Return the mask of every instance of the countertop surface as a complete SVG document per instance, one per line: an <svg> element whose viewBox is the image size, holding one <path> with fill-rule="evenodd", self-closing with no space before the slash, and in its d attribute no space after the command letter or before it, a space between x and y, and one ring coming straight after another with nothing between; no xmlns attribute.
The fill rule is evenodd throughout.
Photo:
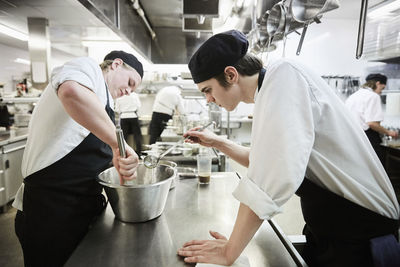
<svg viewBox="0 0 400 267"><path fill-rule="evenodd" d="M218 172L212 174L210 185L201 186L197 183L197 179L183 179L179 181L174 189L170 190L165 209L161 216L153 220L143 223L125 223L116 219L109 204L105 211L98 219L74 252L65 266L77 267L82 266L144 266L148 267L159 266L165 267L194 266L184 263L183 259L176 254L177 250L187 241L194 239L209 239L209 230L217 231L229 237L234 224L239 203L232 195L232 193L239 181L238 176L231 172ZM269 221L265 221L242 254L239 261L249 263L236 266L250 266L254 267L269 266L297 266L291 255L272 228Z"/></svg>
<svg viewBox="0 0 400 267"><path fill-rule="evenodd" d="M16 128L18 129L13 129L6 131L0 132L0 146L2 146L6 145L10 143L16 142L27 138L28 129L26 128Z"/></svg>
<svg viewBox="0 0 400 267"><path fill-rule="evenodd" d="M396 145L394 145L388 144L382 143L380 145L386 148L392 149L400 151L400 146Z"/></svg>

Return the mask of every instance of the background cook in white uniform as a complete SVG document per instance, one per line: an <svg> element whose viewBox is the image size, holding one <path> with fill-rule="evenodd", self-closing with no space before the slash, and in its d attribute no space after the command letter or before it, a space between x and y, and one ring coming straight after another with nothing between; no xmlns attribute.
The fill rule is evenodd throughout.
<svg viewBox="0 0 400 267"><path fill-rule="evenodd" d="M152 118L149 127L150 138L149 143L152 144L158 140L162 133L168 121L168 120L172 119L172 114L173 116L175 110L177 110L179 114L183 115L185 114L183 104L183 100L181 94L180 88L176 86L168 86L163 88L157 93L155 101L153 105L153 109Z"/></svg>
<svg viewBox="0 0 400 267"><path fill-rule="evenodd" d="M358 91L354 93L346 100L345 104L362 127L375 151L383 164L385 163L385 152L381 146L382 140L380 134L385 135L383 134L397 138L398 136L398 132L386 129L379 124L383 121L384 117L382 110L380 94L381 94L386 85L387 77L381 74L375 73L367 75L366 82Z"/></svg>
<svg viewBox="0 0 400 267"><path fill-rule="evenodd" d="M141 106L141 102L139 97L137 93L133 92L129 95L126 95L117 99L116 102L116 108L117 112L122 112L121 116L121 128L122 128L125 140L128 140L128 135L133 134L135 145L135 151L139 156L141 155L142 141L142 135L139 121L137 112Z"/></svg>
<svg viewBox="0 0 400 267"><path fill-rule="evenodd" d="M376 92L375 94L371 88L367 87L368 88L361 88L356 92L351 95L345 102L346 107L351 111L365 132L371 127L367 124L370 122L380 122L384 120L384 115L382 109L380 96Z"/></svg>
<svg viewBox="0 0 400 267"><path fill-rule="evenodd" d="M168 86L163 88L157 93L152 111L155 112L167 114L172 116L175 110L176 110L180 113L178 114L183 114L185 113L183 104L183 100L181 94L180 88L176 86Z"/></svg>

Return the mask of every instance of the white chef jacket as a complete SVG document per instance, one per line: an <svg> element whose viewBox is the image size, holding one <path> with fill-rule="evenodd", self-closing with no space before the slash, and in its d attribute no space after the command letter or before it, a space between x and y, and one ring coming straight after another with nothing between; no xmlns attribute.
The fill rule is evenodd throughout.
<svg viewBox="0 0 400 267"><path fill-rule="evenodd" d="M314 183L351 201L384 216L395 219L399 219L399 206L393 188L385 171L363 131L350 114L342 102L322 79L306 67L290 60L280 60L267 69L260 91L255 93L255 100L248 174L239 183L234 192L234 197L250 208L262 219L268 219L281 211L281 206L294 194L301 184L305 176Z"/></svg>
<svg viewBox="0 0 400 267"><path fill-rule="evenodd" d="M90 58L84 57L74 59L61 66L54 69L51 75L51 80L43 92L34 110L29 124L28 133L28 137L22 161L21 171L24 178L36 172L49 166L65 156L81 143L91 132L71 118L64 108L60 100L57 95L58 88L63 82L71 80L79 83L94 92L105 107L107 103L107 92L109 96L110 106L112 109L114 105L113 99L105 86L105 82L100 65ZM13 205L17 209L22 210L22 204L24 184L22 184L16 195Z"/></svg>
<svg viewBox="0 0 400 267"><path fill-rule="evenodd" d="M168 86L163 88L157 93L155 101L153 107L153 112L157 112L167 114L172 116L176 108L180 114L184 114L183 100L181 94L179 87L175 86Z"/></svg>
<svg viewBox="0 0 400 267"><path fill-rule="evenodd" d="M346 107L351 111L353 115L362 127L364 131L368 130L369 128L368 122L380 122L384 120L384 115L382 109L380 96L376 93L370 88L366 87L367 88L361 88L350 96L345 102Z"/></svg>
<svg viewBox="0 0 400 267"><path fill-rule="evenodd" d="M133 118L137 118L137 111L141 106L141 102L137 93L132 92L130 95L126 95L117 99L116 100L116 110L122 112L121 117L122 119Z"/></svg>

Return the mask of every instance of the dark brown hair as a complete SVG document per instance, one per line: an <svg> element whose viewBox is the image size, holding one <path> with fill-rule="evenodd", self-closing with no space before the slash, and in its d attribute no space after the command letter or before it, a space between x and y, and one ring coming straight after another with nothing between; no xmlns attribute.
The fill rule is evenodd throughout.
<svg viewBox="0 0 400 267"><path fill-rule="evenodd" d="M245 56L240 59L237 63L233 65L238 72L240 74L244 76L251 76L257 73L262 69L263 65L262 61L254 55L252 54L246 54ZM227 88L230 87L230 83L226 80L226 76L224 72L223 72L218 75L214 77L219 83L222 86Z"/></svg>

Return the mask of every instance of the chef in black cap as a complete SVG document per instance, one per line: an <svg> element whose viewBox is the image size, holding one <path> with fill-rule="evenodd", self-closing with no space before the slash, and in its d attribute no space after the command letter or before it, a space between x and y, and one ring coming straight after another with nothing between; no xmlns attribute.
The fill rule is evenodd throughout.
<svg viewBox="0 0 400 267"><path fill-rule="evenodd" d="M137 88L142 81L143 71L142 64L131 54L121 51L111 51L100 65L90 58L76 58L53 70L50 82L43 92L40 99L33 112L29 126L28 137L21 168L24 181L16 196L13 206L18 209L15 221L15 229L23 250L25 266L63 266L68 258L84 236L93 220L105 207L106 202L102 194L102 188L95 178L112 163L119 173L121 182L135 178L138 158L133 149L126 144L126 158L120 158L115 131L114 118L114 99L129 94Z"/></svg>
<svg viewBox="0 0 400 267"><path fill-rule="evenodd" d="M345 103L361 126L365 132L371 144L383 164L384 162L384 151L380 145L382 141L380 134L390 136L394 138L398 138L398 132L386 129L379 124L384 120L384 115L382 109L380 96L386 85L387 80L387 76L377 73L367 75L366 79L366 83L357 91L348 98Z"/></svg>
<svg viewBox="0 0 400 267"><path fill-rule="evenodd" d="M236 161L248 168L247 176L241 179L233 195L241 202L232 235L227 239L220 233L209 231L216 240L195 240L185 243L178 253L187 262L201 262L230 265L236 260L263 222L282 212L281 206L295 194L300 195L305 226L304 231L307 241L305 249L305 259L310 266L372 266L374 252L370 251L370 242L383 241L397 245L399 214L399 206L391 183L363 131L354 121L342 102L320 76L299 63L284 59L271 63L265 71L260 60L247 52L248 42L241 32L233 30L211 36L192 56L189 66L193 79L208 101L215 103L229 111L234 109L240 102L254 103L251 148L246 148L206 130L201 132L190 130L184 135L192 137L189 142L196 142L209 147L215 147Z"/></svg>

